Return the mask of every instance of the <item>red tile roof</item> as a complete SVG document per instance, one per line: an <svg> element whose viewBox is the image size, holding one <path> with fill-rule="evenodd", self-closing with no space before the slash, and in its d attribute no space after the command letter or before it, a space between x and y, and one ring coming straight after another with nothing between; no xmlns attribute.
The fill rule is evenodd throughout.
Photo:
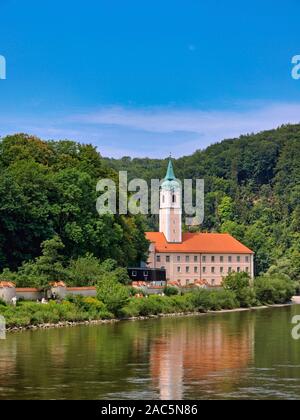
<svg viewBox="0 0 300 420"><path fill-rule="evenodd" d="M147 286L147 283L142 281L133 281L132 283L132 287L140 287Z"/></svg>
<svg viewBox="0 0 300 420"><path fill-rule="evenodd" d="M208 282L206 280L202 279L198 280L197 279L194 283L195 285L204 286L208 286Z"/></svg>
<svg viewBox="0 0 300 420"><path fill-rule="evenodd" d="M62 287L62 288L66 287L66 284L62 281L55 281L57 282L53 282L49 283L49 285L55 288L57 288Z"/></svg>
<svg viewBox="0 0 300 420"><path fill-rule="evenodd" d="M168 243L163 233L155 232L146 232L146 237L150 242L155 243L156 252L161 253L198 253L221 254L254 254L254 252L245 246L229 234L211 233L184 233L182 243Z"/></svg>
<svg viewBox="0 0 300 420"><path fill-rule="evenodd" d="M167 282L168 286L176 286L180 287L180 283L177 281L169 281Z"/></svg>
<svg viewBox="0 0 300 420"><path fill-rule="evenodd" d="M0 288L14 288L15 286L15 284L11 282L5 281L0 281Z"/></svg>

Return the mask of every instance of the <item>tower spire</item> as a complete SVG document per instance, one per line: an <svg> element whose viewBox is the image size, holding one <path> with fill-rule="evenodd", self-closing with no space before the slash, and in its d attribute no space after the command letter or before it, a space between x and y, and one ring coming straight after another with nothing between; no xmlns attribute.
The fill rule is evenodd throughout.
<svg viewBox="0 0 300 420"><path fill-rule="evenodd" d="M165 179L169 181L172 181L176 179L173 167L172 160L171 156L170 155L168 167Z"/></svg>
<svg viewBox="0 0 300 420"><path fill-rule="evenodd" d="M166 176L161 184L160 197L160 214L159 218L160 226L160 231L165 235L167 242L180 243L182 242L182 223L181 219L182 215L181 185L176 178L171 157L170 156Z"/></svg>

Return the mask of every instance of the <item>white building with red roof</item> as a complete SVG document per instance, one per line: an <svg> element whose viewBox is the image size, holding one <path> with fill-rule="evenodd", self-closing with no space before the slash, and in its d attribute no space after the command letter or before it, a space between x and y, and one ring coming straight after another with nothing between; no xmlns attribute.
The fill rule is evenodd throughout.
<svg viewBox="0 0 300 420"><path fill-rule="evenodd" d="M181 188L176 180L171 159L170 161L166 177L161 187L160 196L159 232L146 232L146 236L150 243L148 266L152 268L166 269L168 282L177 282L183 286L204 282L212 287L221 285L223 278L232 272L247 272L252 279L254 275L254 252L229 234L213 233L182 233L182 209Z"/></svg>

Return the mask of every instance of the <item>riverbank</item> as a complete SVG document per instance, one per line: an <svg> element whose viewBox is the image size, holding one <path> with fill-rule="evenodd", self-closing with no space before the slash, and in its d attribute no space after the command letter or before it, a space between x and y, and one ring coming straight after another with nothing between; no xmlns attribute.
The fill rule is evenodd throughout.
<svg viewBox="0 0 300 420"><path fill-rule="evenodd" d="M16 331L65 327L76 325L111 323L123 320L134 320L175 316L187 316L211 313L223 313L229 311L238 311L253 310L274 305L290 303L295 291L294 285L284 280L272 279L257 281L254 287L250 287L246 278L243 284L240 279L232 283L231 289L212 290L202 289L183 294L173 294L174 290L167 290L173 292L168 296L153 295L147 296L129 294L129 289L124 286L116 284L114 288L99 288L98 298L68 295L63 301L51 301L46 304L36 302L20 301L16 306L10 305L0 301L0 315L4 317L7 329L11 331Z"/></svg>
<svg viewBox="0 0 300 420"><path fill-rule="evenodd" d="M143 316L124 318L115 318L104 320L103 319L95 320L72 322L69 321L65 322L51 323L47 323L35 325L9 327L6 329L7 333L15 333L19 332L43 330L54 329L67 328L79 326L105 325L110 324L114 324L122 322L132 322L148 320L155 319L167 318L196 317L208 315L213 314L222 314L242 312L248 312L268 309L286 307L298 304L292 301L290 303L258 306L247 308L226 309L222 310L215 311L199 312L187 312L167 314L162 313L162 314ZM300 298L298 303L300 305Z"/></svg>

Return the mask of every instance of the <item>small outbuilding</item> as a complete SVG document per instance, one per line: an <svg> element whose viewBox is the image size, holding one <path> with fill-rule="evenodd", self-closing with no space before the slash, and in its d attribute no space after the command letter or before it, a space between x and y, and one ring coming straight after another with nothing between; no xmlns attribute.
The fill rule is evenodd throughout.
<svg viewBox="0 0 300 420"><path fill-rule="evenodd" d="M13 298L16 297L16 288L14 283L7 281L0 281L0 299L7 303L11 303Z"/></svg>

